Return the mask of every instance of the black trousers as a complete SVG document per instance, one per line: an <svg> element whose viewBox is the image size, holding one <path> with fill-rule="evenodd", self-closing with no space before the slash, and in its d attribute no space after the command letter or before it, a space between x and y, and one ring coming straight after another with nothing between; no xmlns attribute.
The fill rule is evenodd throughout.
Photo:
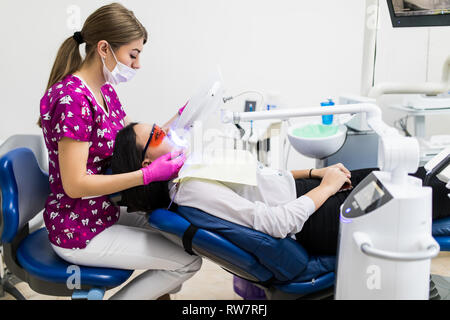
<svg viewBox="0 0 450 320"><path fill-rule="evenodd" d="M351 190L337 193L325 201L323 205L311 215L304 225L301 231L295 235L297 240L306 250L309 254L316 255L336 255L337 249L339 226L340 207L351 192ZM436 178L432 178L430 184L433 190L432 210L433 220L445 217L450 216L450 200L447 195L450 191L445 188L445 184L440 181ZM296 179L296 185L297 197L302 196L319 185L321 181L320 179ZM352 185L355 186L374 170L380 170L376 168L351 171L351 177ZM424 179L426 172L422 166L413 176Z"/></svg>

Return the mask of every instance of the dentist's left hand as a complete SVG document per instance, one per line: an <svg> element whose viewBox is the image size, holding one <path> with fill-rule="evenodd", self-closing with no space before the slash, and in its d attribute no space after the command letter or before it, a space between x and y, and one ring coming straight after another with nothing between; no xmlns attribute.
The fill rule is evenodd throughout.
<svg viewBox="0 0 450 320"><path fill-rule="evenodd" d="M143 179L144 185L157 181L167 181L173 179L177 176L179 171L183 165L186 159L185 154L180 151L176 153L168 153L160 157L147 166L141 169L143 173Z"/></svg>
<svg viewBox="0 0 450 320"><path fill-rule="evenodd" d="M178 115L181 115L187 105L189 101L185 103L185 105L178 110Z"/></svg>
<svg viewBox="0 0 450 320"><path fill-rule="evenodd" d="M165 133L167 133L173 123L180 117L187 105L189 101L187 102L186 102L184 106L180 108L179 109L175 115L166 123L161 127L167 132Z"/></svg>

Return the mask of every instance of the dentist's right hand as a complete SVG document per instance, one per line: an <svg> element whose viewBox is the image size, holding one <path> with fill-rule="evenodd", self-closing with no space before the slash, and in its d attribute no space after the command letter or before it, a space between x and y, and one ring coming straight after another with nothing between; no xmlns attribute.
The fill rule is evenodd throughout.
<svg viewBox="0 0 450 320"><path fill-rule="evenodd" d="M167 181L173 179L177 176L179 171L183 165L186 159L185 154L180 151L176 153L171 152L164 155L158 158L147 166L141 169L143 173L143 179L144 185L157 181Z"/></svg>

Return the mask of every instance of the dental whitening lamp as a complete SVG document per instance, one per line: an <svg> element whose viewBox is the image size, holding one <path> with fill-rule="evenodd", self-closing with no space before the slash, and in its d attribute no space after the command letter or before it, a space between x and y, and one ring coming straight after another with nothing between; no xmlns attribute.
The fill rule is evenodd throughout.
<svg viewBox="0 0 450 320"><path fill-rule="evenodd" d="M428 299L429 295L430 267L431 259L439 254L440 247L432 236L432 188L423 186L420 179L407 175L416 172L419 164L419 144L415 138L402 136L395 129L388 126L382 121L380 109L376 104L362 103L328 107L252 112L234 112L222 110L222 122L238 124L245 121L265 119L277 119L286 120L294 117L313 116L331 114L349 114L366 113L368 125L380 136L378 156L378 164L381 171L374 171L356 186L340 208L340 225L335 293L335 299Z"/></svg>

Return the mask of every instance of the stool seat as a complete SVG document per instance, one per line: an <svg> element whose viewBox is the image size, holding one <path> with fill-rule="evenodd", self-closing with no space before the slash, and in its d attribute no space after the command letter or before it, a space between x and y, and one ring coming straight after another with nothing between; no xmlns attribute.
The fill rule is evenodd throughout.
<svg viewBox="0 0 450 320"><path fill-rule="evenodd" d="M30 274L44 281L59 283L65 283L73 271L67 272L69 266L74 265L60 258L54 251L48 238L48 234L46 228L44 227L27 236L21 243L17 251L17 258L21 266ZM125 270L109 268L105 268L87 267L79 266L81 276L80 283L84 286L100 287L105 288L110 288L118 286L125 282L132 274L134 270Z"/></svg>

